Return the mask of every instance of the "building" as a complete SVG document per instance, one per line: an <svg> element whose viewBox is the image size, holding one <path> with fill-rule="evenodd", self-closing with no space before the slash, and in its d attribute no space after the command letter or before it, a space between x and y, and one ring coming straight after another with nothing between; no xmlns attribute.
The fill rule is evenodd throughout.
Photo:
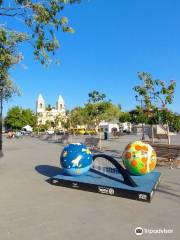
<svg viewBox="0 0 180 240"><path fill-rule="evenodd" d="M118 132L119 130L119 125L115 122L108 122L102 121L99 125L100 128L102 132L106 132L111 133L114 131Z"/></svg>
<svg viewBox="0 0 180 240"><path fill-rule="evenodd" d="M129 122L122 122L124 123L119 123L119 130L120 132L124 132L131 133L132 131L132 124Z"/></svg>
<svg viewBox="0 0 180 240"><path fill-rule="evenodd" d="M57 119L62 117L62 118L66 116L66 113L64 101L61 95L60 94L56 103L56 107L54 107L46 106L45 101L42 95L40 93L36 102L36 106L37 122L38 125L42 125L49 124L49 129L54 129L55 127L59 129L61 129L61 123Z"/></svg>
<svg viewBox="0 0 180 240"><path fill-rule="evenodd" d="M130 133L132 130L132 124L128 122L120 123L117 121L112 122L108 122L102 121L99 125L99 126L101 130L101 131L110 133L117 132L125 132Z"/></svg>

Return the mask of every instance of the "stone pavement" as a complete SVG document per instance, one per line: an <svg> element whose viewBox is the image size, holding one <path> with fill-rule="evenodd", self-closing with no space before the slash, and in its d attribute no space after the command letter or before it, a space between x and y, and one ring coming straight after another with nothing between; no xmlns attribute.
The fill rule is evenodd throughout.
<svg viewBox="0 0 180 240"><path fill-rule="evenodd" d="M180 169L171 169L164 167L158 169L162 174L161 183L151 203L146 203L120 198L54 186L47 183L46 180L50 177L57 174L59 170L59 157L62 147L60 144L50 143L33 138L25 137L22 139L4 139L4 157L0 158L0 240L52 240L56 239L69 240L73 239L84 240L104 240L109 239L113 240L152 239L172 239L174 240L179 239L180 231L179 225L180 215ZM173 233L165 234L144 234L141 236L135 236L134 229L138 226L151 229L173 229ZM112 150L121 152L124 146L131 139L125 137L120 140L108 141L107 145L111 146Z"/></svg>

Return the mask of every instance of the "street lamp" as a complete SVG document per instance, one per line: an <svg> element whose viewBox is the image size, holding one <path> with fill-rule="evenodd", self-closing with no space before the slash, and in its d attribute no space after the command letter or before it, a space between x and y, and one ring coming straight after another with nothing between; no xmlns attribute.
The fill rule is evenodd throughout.
<svg viewBox="0 0 180 240"><path fill-rule="evenodd" d="M140 104L141 107L142 112L143 110L143 99L138 99L138 97L136 94L135 98L137 102L140 102L141 106ZM143 119L142 122L142 140L146 140L145 139L144 126Z"/></svg>

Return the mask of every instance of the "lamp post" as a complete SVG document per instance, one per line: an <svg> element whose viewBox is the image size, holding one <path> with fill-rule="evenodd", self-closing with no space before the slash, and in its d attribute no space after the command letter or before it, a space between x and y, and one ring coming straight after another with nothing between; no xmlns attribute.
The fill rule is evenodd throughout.
<svg viewBox="0 0 180 240"><path fill-rule="evenodd" d="M135 97L137 102L140 102L141 109L143 112L143 99L138 99L138 98L137 94ZM144 125L143 120L142 123L142 140L145 140Z"/></svg>

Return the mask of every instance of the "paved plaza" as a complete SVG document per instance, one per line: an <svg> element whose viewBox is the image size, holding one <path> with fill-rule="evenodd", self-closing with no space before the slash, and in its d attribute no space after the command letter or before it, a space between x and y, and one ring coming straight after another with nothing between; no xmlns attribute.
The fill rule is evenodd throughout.
<svg viewBox="0 0 180 240"><path fill-rule="evenodd" d="M56 239L69 240L73 239L84 240L104 240L109 239L113 240L152 239L169 239L178 240L180 235L179 221L180 213L180 169L170 169L167 167L156 167L162 173L161 182L157 191L151 203L147 203L88 192L80 191L51 185L45 180L59 173L59 158L63 145L34 138L29 137L25 137L21 139L8 139L4 138L4 157L0 158L0 240L52 240ZM103 145L108 153L118 157L122 152L128 142L137 139L137 136L124 136L118 139L103 141ZM173 233L160 234L150 233L140 236L136 236L134 232L135 228L140 227L148 229L172 229ZM180 144L180 136L178 135L173 139L173 143ZM77 137L72 141L80 141Z"/></svg>

